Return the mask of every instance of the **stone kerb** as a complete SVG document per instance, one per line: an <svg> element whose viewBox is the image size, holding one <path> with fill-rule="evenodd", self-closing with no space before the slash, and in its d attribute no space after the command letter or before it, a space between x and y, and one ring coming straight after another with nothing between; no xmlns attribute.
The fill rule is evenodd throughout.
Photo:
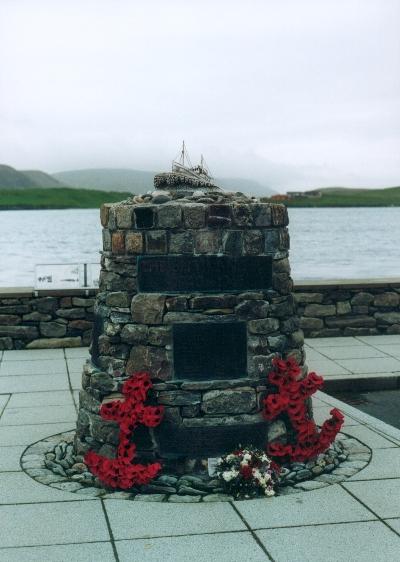
<svg viewBox="0 0 400 562"><path fill-rule="evenodd" d="M152 432L144 428L139 436L141 449L150 452L153 448L165 453L190 455L194 442L202 442L202 449L208 457L217 454L219 427L224 440L230 431L229 440L237 442L239 430L249 443L252 435L260 435L260 445L270 439L284 436L287 429L281 420L269 426L261 416L262 401L267 391L265 379L273 358L278 354L295 357L299 363L303 363L303 336L295 310L288 257L289 240L287 210L281 205L261 204L245 197L229 194L216 200L211 197L187 198L157 205L124 203L103 206L101 213L104 249L101 261L100 288L95 307L97 322L92 349L92 362L85 366L75 444L80 455L90 448L112 456L115 452L118 436L118 424L104 421L99 415L100 404L120 392L123 380L136 371L147 370L153 375L159 403L165 406L164 422ZM140 288L139 260L149 257L226 256L230 258L269 257L271 262L271 278L260 289L228 291L197 291L193 290L149 292ZM247 345L244 371L238 376L215 376L205 380L177 379L174 358L174 328L186 324L216 324L221 328L244 323ZM207 427L213 436L206 445ZM229 350L219 349L222 358Z"/></svg>

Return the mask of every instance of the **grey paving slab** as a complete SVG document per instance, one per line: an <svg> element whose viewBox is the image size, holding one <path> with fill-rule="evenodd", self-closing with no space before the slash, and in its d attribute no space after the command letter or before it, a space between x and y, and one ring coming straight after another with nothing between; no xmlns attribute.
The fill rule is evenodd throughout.
<svg viewBox="0 0 400 562"><path fill-rule="evenodd" d="M341 359L357 359L372 358L387 357L387 355L382 351L376 349L368 345L363 346L358 345L354 346L342 346L322 348L319 349L319 354L326 358L334 360Z"/></svg>
<svg viewBox="0 0 400 562"><path fill-rule="evenodd" d="M365 344L360 338L356 339L351 337L330 337L328 338L308 338L305 340L306 344L312 348L318 349L321 347L352 346L361 345Z"/></svg>
<svg viewBox="0 0 400 562"><path fill-rule="evenodd" d="M373 453L371 461L365 468L349 479L349 481L353 481L374 479L395 478L400 478L400 448L395 448L380 450Z"/></svg>
<svg viewBox="0 0 400 562"><path fill-rule="evenodd" d="M198 562L208 562L212 560L216 562L232 562L242 560L248 562L267 562L268 558L249 532L240 532L238 533L210 534L181 537L175 537L121 541L116 541L116 546L121 562L131 562L135 561L146 562L183 562L195 559Z"/></svg>
<svg viewBox="0 0 400 562"><path fill-rule="evenodd" d="M0 426L7 426L41 424L68 422L74 423L76 420L76 411L74 405L62 406L56 406L15 408L7 407L0 419Z"/></svg>
<svg viewBox="0 0 400 562"><path fill-rule="evenodd" d="M88 347L80 347L78 348L66 348L65 351L65 355L68 359L73 358L89 358L90 356Z"/></svg>
<svg viewBox="0 0 400 562"><path fill-rule="evenodd" d="M370 512L338 486L332 485L327 488L308 492L297 496L297 494L270 498L266 500L251 500L236 503L236 507L253 529L317 524L322 523L331 523L374 519Z"/></svg>
<svg viewBox="0 0 400 562"><path fill-rule="evenodd" d="M375 345L390 344L399 344L400 340L400 335L377 335L375 336L357 336L356 340L375 346Z"/></svg>
<svg viewBox="0 0 400 562"><path fill-rule="evenodd" d="M386 345L380 344L374 344L374 347L388 355L390 355L396 357L400 357L400 340L398 344L384 344Z"/></svg>
<svg viewBox="0 0 400 562"><path fill-rule="evenodd" d="M0 549L0 562L65 562L69 561L74 562L115 562L112 546L110 542L99 542L95 543L86 543L62 545L25 547Z"/></svg>
<svg viewBox="0 0 400 562"><path fill-rule="evenodd" d="M397 447L397 445L389 440L380 435L374 431L365 426L360 426L356 427L352 427L349 433L357 439L369 447L373 449L384 449L393 447ZM380 452L377 452L376 455L380 455Z"/></svg>
<svg viewBox="0 0 400 562"><path fill-rule="evenodd" d="M33 392L13 393L8 403L8 407L17 408L21 408L37 406L48 406L61 405L59 406L74 405L70 391L66 389L66 391Z"/></svg>
<svg viewBox="0 0 400 562"><path fill-rule="evenodd" d="M313 360L307 361L308 366L310 371L316 371L320 375L324 376L331 375L349 375L350 371L336 362L328 359L322 360Z"/></svg>
<svg viewBox="0 0 400 562"><path fill-rule="evenodd" d="M4 472L0 474L0 504L12 504L42 502L73 501L96 501L92 498L63 491L42 484L32 479L24 472Z"/></svg>
<svg viewBox="0 0 400 562"><path fill-rule="evenodd" d="M400 478L395 479L386 479L351 482L347 481L342 484L347 489L377 514L380 518L400 517Z"/></svg>
<svg viewBox="0 0 400 562"><path fill-rule="evenodd" d="M367 522L318 526L312 527L299 527L258 531L257 535L276 562L385 562L399 560L400 538L382 523L378 521Z"/></svg>
<svg viewBox="0 0 400 562"><path fill-rule="evenodd" d="M395 372L400 374L400 359L388 357L382 358L354 359L338 359L337 363L349 371L356 374L373 373L377 374L378 373Z"/></svg>
<svg viewBox="0 0 400 562"><path fill-rule="evenodd" d="M69 374L70 383L73 390L80 390L82 387L82 371L78 372L73 372Z"/></svg>
<svg viewBox="0 0 400 562"><path fill-rule="evenodd" d="M0 417L7 403L9 402L10 396L9 394L1 394L0 397Z"/></svg>
<svg viewBox="0 0 400 562"><path fill-rule="evenodd" d="M7 471L18 471L22 470L20 466L20 458L22 454L26 447L25 445L18 446L0 447L0 472Z"/></svg>
<svg viewBox="0 0 400 562"><path fill-rule="evenodd" d="M3 362L0 366L0 376L30 375L51 374L66 374L66 365L64 359L49 359L51 360L31 361L17 361Z"/></svg>
<svg viewBox="0 0 400 562"><path fill-rule="evenodd" d="M400 534L400 519L387 519L386 522L392 528L398 533Z"/></svg>
<svg viewBox="0 0 400 562"><path fill-rule="evenodd" d="M4 351L3 362L14 361L28 361L35 360L58 359L64 359L64 354L62 349L43 349L41 350L14 350Z"/></svg>
<svg viewBox="0 0 400 562"><path fill-rule="evenodd" d="M67 431L71 431L74 427L75 423L68 422L66 423L61 423L45 424L21 426L8 426L0 427L0 446L28 445L52 435Z"/></svg>
<svg viewBox="0 0 400 562"><path fill-rule="evenodd" d="M330 412L333 408L331 406L323 408L315 408L313 412L313 416L315 421L318 425L322 425L322 423L326 421L331 416ZM351 426L360 425L358 421L353 419L349 416L345 416L344 424L343 424L342 428L353 427Z"/></svg>
<svg viewBox="0 0 400 562"><path fill-rule="evenodd" d="M81 358L68 358L67 361L69 372L73 372L73 371L82 373L83 367L86 361L86 358L79 357Z"/></svg>
<svg viewBox="0 0 400 562"><path fill-rule="evenodd" d="M327 359L326 355L324 355L318 351L315 350L311 348L307 348L306 351L306 360L307 362L314 361L323 361Z"/></svg>
<svg viewBox="0 0 400 562"><path fill-rule="evenodd" d="M183 535L193 533L210 533L228 531L246 530L245 525L229 503L224 502L211 504L179 504L144 502L133 502L113 500L106 500L105 503L111 526L115 539L125 539Z"/></svg>
<svg viewBox="0 0 400 562"><path fill-rule="evenodd" d="M8 376L0 377L0 393L16 393L33 392L57 390L69 390L68 378L66 374L56 376L47 374L41 375L34 375L36 376L24 375Z"/></svg>
<svg viewBox="0 0 400 562"><path fill-rule="evenodd" d="M99 501L73 501L66 502L0 506L0 518L1 542L3 547L43 545L105 541L110 539L103 511ZM67 561L74 560L68 556Z"/></svg>

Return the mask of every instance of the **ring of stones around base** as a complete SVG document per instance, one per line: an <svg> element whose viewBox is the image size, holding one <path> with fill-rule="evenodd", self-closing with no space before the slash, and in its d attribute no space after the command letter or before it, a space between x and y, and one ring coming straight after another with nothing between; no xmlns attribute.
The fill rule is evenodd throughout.
<svg viewBox="0 0 400 562"><path fill-rule="evenodd" d="M225 501L233 501L234 497L224 494L216 479L202 480L199 476L189 475L170 476L162 475L157 478L149 485L135 491L116 491L104 488L100 481L87 471L82 458L73 456L72 447L74 431L54 435L28 446L21 457L21 467L29 476L38 482L54 488L93 497L147 501L183 503ZM354 475L369 464L372 454L370 448L353 437L340 433L333 445L339 458L344 459L337 466L327 465L320 467L321 472L310 479L311 472L306 463L292 463L290 470L286 469L284 480L288 481L279 487L278 495L285 495L318 489L341 482ZM77 463L82 471L71 476L66 474L64 470L71 470ZM185 480L184 484L177 490L176 485L179 480ZM56 463L51 459L54 454ZM297 483L293 482L296 477Z"/></svg>

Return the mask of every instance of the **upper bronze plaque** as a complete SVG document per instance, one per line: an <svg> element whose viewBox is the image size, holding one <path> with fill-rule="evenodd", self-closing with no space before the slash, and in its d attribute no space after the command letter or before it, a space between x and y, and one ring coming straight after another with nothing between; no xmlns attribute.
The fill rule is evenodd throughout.
<svg viewBox="0 0 400 562"><path fill-rule="evenodd" d="M146 292L176 293L197 292L237 292L252 290L265 290L271 287L272 277L272 261L271 256L245 256L241 257L221 256L171 256L139 256L138 261L138 271L137 275L139 291Z"/></svg>

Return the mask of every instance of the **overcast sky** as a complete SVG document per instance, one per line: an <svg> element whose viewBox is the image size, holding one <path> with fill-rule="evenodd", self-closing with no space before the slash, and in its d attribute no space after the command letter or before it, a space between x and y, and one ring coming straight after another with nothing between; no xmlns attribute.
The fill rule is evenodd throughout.
<svg viewBox="0 0 400 562"><path fill-rule="evenodd" d="M21 169L42 169L49 172L90 167L125 167L162 170L168 168L184 137L194 162L203 152L214 175L250 177L278 190L332 185L377 186L400 185L400 0L183 0L0 0L0 161Z"/></svg>

